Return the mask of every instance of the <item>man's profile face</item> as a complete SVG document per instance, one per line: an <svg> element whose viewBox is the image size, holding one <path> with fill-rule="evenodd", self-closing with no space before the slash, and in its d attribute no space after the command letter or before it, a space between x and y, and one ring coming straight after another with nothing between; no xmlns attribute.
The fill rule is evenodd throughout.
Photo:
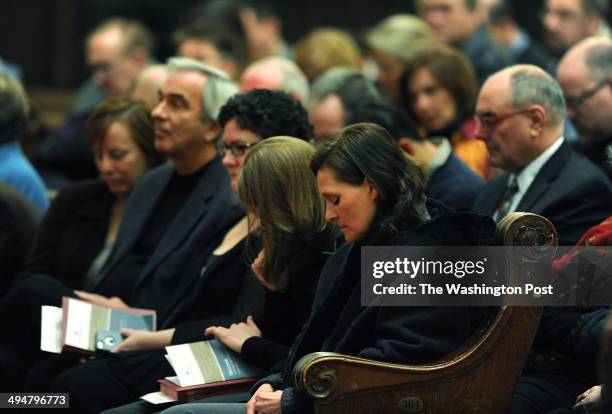
<svg viewBox="0 0 612 414"><path fill-rule="evenodd" d="M140 69L136 66L128 52L125 49L124 41L121 33L118 28L111 28L92 35L87 44L87 64L91 68L94 80L104 91L107 97L129 96L132 85Z"/></svg>
<svg viewBox="0 0 612 414"><path fill-rule="evenodd" d="M475 19L474 12L468 8L466 0L417 0L417 7L420 17L427 22L432 29L437 39L445 44L456 45L467 39L473 32L475 28Z"/></svg>
<svg viewBox="0 0 612 414"><path fill-rule="evenodd" d="M557 53L561 53L582 39L591 35L589 27L589 19L582 6L581 0L547 0L543 11L542 20L544 31L544 36L547 46Z"/></svg>
<svg viewBox="0 0 612 414"><path fill-rule="evenodd" d="M169 76L159 93L159 102L154 108L152 112L155 130L155 148L170 159L179 157L188 156L193 151L200 151L206 142L205 137L208 123L202 120L203 107L201 95L207 79L203 74L195 71L177 71Z"/></svg>

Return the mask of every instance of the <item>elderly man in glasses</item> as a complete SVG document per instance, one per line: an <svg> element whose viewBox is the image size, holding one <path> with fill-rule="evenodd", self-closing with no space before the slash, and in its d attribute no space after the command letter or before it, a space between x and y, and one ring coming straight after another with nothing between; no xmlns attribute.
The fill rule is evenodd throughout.
<svg viewBox="0 0 612 414"><path fill-rule="evenodd" d="M576 143L575 148L586 156L604 171L610 180L612 179L612 40L604 37L591 37L580 42L571 48L564 56L559 64L557 78L563 90L567 105L567 114L580 133L581 139Z"/></svg>
<svg viewBox="0 0 612 414"><path fill-rule="evenodd" d="M585 231L609 215L612 204L612 186L603 173L589 161L575 152L563 137L563 121L566 111L564 98L560 87L554 79L540 68L530 65L516 65L495 73L484 84L479 95L476 108L476 119L478 124L477 137L486 143L492 165L505 171L487 185L472 207L475 212L492 216L497 222L513 211L533 212L547 217L557 227L560 245L574 245Z"/></svg>

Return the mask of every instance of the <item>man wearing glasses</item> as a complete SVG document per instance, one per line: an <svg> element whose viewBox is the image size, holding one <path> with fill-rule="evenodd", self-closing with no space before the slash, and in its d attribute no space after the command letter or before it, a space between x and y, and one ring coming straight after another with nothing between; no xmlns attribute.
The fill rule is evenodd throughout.
<svg viewBox="0 0 612 414"><path fill-rule="evenodd" d="M609 11L609 0L546 0L545 6L542 15L542 22L544 29L544 35L545 41L550 50L558 56L560 56L573 45L585 38L590 36L601 35L610 36L610 30L606 23L606 17Z"/></svg>
<svg viewBox="0 0 612 414"><path fill-rule="evenodd" d="M612 199L612 186L603 173L589 161L575 152L563 137L563 120L565 116L565 104L562 91L557 82L540 68L530 65L516 65L496 73L487 80L480 91L476 107L477 137L486 143L492 165L505 171L487 184L473 206L473 210L478 213L491 216L497 221L513 211L533 212L548 218L555 226L558 232L560 245L574 245L587 229L609 216Z"/></svg>
<svg viewBox="0 0 612 414"><path fill-rule="evenodd" d="M92 73L91 79L82 86L76 96L71 113L56 135L48 137L37 150L35 164L40 171L48 186L54 189L59 188L68 182L86 179L96 178L98 174L88 142L85 125L87 119L96 106L105 98L128 96L138 75L151 61L153 50L153 37L140 22L123 18L112 18L103 22L88 35L86 42L86 62Z"/></svg>
<svg viewBox="0 0 612 414"><path fill-rule="evenodd" d="M604 171L610 180L612 180L612 40L602 37L593 37L584 40L572 47L564 56L559 64L557 78L563 90L566 100L568 116L579 131L581 138L575 145L576 149L581 152Z"/></svg>

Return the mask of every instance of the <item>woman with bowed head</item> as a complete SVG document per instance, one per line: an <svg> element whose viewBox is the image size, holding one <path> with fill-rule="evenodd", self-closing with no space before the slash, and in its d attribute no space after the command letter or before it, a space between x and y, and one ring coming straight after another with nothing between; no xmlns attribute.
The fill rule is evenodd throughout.
<svg viewBox="0 0 612 414"><path fill-rule="evenodd" d="M383 128L375 124L360 123L347 127L324 144L311 159L311 167L325 203L325 219L338 225L347 242L327 262L321 273L311 313L305 325L291 347L283 368L261 380L254 388L255 392L247 404L193 404L173 407L163 413L311 413L313 409L311 401L292 385L292 370L299 359L308 353L320 351L335 352L394 363L424 363L436 361L462 346L477 329L485 313L479 310L457 307L412 307L362 306L361 301L361 247L369 245L420 246L466 246L492 243L495 226L489 218L470 214L455 215L441 205L427 202L423 188L423 176L419 168L405 157L398 145Z"/></svg>
<svg viewBox="0 0 612 414"><path fill-rule="evenodd" d="M53 201L36 235L24 268L20 273L21 280L0 300L0 320L11 336L3 338L0 353L0 366L5 367L5 361L10 361L11 368L5 368L4 380L11 384L3 389L18 387L27 368L43 356L39 348L40 305L61 306L61 296L75 296L74 289L87 289L97 282L98 274L108 257L116 238L123 207L132 189L145 172L163 161L161 155L155 151L152 119L148 108L141 102L127 98L117 98L105 101L98 106L88 121L88 136L101 179L81 182L62 189ZM85 299L91 295L84 292L76 294ZM110 299L113 304L122 304L121 299Z"/></svg>

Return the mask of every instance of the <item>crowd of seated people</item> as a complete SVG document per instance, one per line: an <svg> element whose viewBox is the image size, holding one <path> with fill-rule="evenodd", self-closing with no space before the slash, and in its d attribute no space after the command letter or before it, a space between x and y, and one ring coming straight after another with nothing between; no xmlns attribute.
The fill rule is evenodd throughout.
<svg viewBox="0 0 612 414"><path fill-rule="evenodd" d="M391 307L362 303L361 246L478 246L495 244L495 226L508 214L519 211L540 214L555 226L561 246L609 245L612 210L612 42L600 17L608 11L606 2L544 0L545 56L541 67L521 58L529 38L515 22L511 34L500 14L512 12L504 0L491 2L488 16L478 0L416 0L417 15L394 15L368 30L363 43L337 27L314 28L292 49L282 37L279 14L258 2L237 3L213 0L175 31L176 55L162 64L154 62L149 30L136 21L115 17L98 25L85 40L92 78L83 85L63 128L47 139L29 161L18 143L26 135L30 106L23 85L0 67L0 314L0 392L67 392L74 412L261 413L313 413L313 401L293 383L292 371L300 358L312 352L328 351L399 364L433 363L461 348L495 309L480 307ZM604 408L609 401L604 373L610 347L600 345L610 307L577 306L544 309L537 333L512 400L511 413L561 413ZM219 402L154 405L138 398L160 389L157 380L174 374L165 356L165 346L215 339L266 373L247 394L233 393ZM63 297L77 298L97 305L154 309L158 331L121 329L122 341L109 353L87 358L67 351L56 356L40 350L41 305L61 306ZM581 258L576 254L557 258L553 270L561 277ZM564 26L569 15L585 18L582 30ZM576 142L566 138L569 120L580 136Z"/></svg>

